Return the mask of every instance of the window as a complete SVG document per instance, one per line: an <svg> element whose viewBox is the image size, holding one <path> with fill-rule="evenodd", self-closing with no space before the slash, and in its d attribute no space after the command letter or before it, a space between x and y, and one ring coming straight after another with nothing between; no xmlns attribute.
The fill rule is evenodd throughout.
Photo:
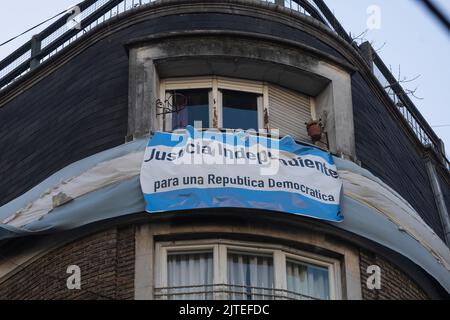
<svg viewBox="0 0 450 320"><path fill-rule="evenodd" d="M228 252L228 284L230 285L231 299L236 300L259 300L273 296L274 281L273 268L273 259L271 256L267 256L243 253Z"/></svg>
<svg viewBox="0 0 450 320"><path fill-rule="evenodd" d="M296 295L312 297L317 299L328 300L329 298L329 289L328 268L324 267L316 266L302 262L290 260L286 261L287 285L287 289L290 297L295 298Z"/></svg>
<svg viewBox="0 0 450 320"><path fill-rule="evenodd" d="M227 90L221 90L222 97L223 127L226 128L239 128L244 130L251 129L258 129L258 100L259 96L257 94L251 93Z"/></svg>
<svg viewBox="0 0 450 320"><path fill-rule="evenodd" d="M225 240L205 241L170 243L160 243L156 244L155 289L155 299L221 299L244 300L282 299L310 300L315 299L338 299L340 295L340 269L338 260L320 256L283 247L243 243Z"/></svg>
<svg viewBox="0 0 450 320"><path fill-rule="evenodd" d="M255 129L265 128L264 121L264 109L268 109L268 94L267 85L262 83L243 80L233 80L225 78L199 78L166 79L161 81L160 96L165 97L165 104L170 105L179 111L171 113L160 114L162 110L158 110L160 125L161 129L170 131L180 129L190 125L194 126L196 121L201 121L202 128Z"/></svg>
<svg viewBox="0 0 450 320"><path fill-rule="evenodd" d="M195 89L193 90L171 90L166 93L166 97L175 108L180 111L172 113L172 130L180 129L184 128L188 125L194 126L194 121L202 121L204 127L209 128L209 90L201 89Z"/></svg>
<svg viewBox="0 0 450 320"><path fill-rule="evenodd" d="M195 252L193 253L170 253L167 257L167 279L168 287L171 288L168 292L168 298L177 300L188 299L213 299L212 295L208 291L208 286L213 284L213 256L212 252ZM199 291L203 293L195 293Z"/></svg>

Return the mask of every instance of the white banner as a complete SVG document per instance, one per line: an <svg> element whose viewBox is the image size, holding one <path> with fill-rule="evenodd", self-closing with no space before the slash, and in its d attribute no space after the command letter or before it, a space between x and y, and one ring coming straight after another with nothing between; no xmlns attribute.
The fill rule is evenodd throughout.
<svg viewBox="0 0 450 320"><path fill-rule="evenodd" d="M153 212L174 211L204 208L231 207L248 208L286 212L334 221L342 221L343 217L340 213L340 197L342 186L331 154L314 147L297 144L292 138L286 137L281 140L242 133L201 132L189 126L184 134L157 132L150 140L147 146L141 171L141 185L147 204L146 211Z"/></svg>

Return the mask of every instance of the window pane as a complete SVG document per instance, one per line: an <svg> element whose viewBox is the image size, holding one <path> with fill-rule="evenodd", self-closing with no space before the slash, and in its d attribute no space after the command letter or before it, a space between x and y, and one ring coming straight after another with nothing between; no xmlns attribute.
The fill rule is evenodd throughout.
<svg viewBox="0 0 450 320"><path fill-rule="evenodd" d="M330 299L329 292L329 279L328 275L329 273L328 268L288 260L286 265L287 267L287 288L289 292L289 297L295 299L308 299L308 297L318 299Z"/></svg>
<svg viewBox="0 0 450 320"><path fill-rule="evenodd" d="M185 105L187 106L180 111L172 114L172 130L181 129L185 128L188 124L194 126L194 121L202 121L202 128L209 128L209 89L196 89L194 90L178 90L169 92L172 98L172 106L180 108Z"/></svg>
<svg viewBox="0 0 450 320"><path fill-rule="evenodd" d="M228 253L228 281L230 293L229 299L243 300L272 299L273 297L274 280L273 275L273 260L271 257L237 253Z"/></svg>
<svg viewBox="0 0 450 320"><path fill-rule="evenodd" d="M169 254L167 266L168 266L168 298L176 300L189 299L212 299L213 297L211 292L212 287L207 285L212 285L213 281L213 256L212 252L198 252L200 253L178 254Z"/></svg>
<svg viewBox="0 0 450 320"><path fill-rule="evenodd" d="M223 90L222 93L223 115L223 127L226 128L247 130L248 129L258 129L258 110L257 106L258 96L257 94L235 91Z"/></svg>

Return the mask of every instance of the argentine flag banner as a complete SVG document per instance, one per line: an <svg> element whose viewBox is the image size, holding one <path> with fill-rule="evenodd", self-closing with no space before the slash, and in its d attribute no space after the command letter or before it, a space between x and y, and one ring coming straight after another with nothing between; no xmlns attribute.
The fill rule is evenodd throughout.
<svg viewBox="0 0 450 320"><path fill-rule="evenodd" d="M149 213L210 208L242 208L257 209L290 213L325 220L339 222L343 220L340 208L342 185L332 155L315 147L298 144L289 136L282 139L277 139L242 131L223 132L219 131L201 131L189 126L184 130L172 133L156 132L149 141L146 148L140 175L141 186L146 202L146 209Z"/></svg>

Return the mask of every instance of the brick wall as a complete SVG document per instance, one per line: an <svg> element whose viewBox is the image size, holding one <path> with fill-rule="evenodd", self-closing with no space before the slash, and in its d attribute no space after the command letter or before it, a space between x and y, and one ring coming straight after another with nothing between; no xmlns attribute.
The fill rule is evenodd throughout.
<svg viewBox="0 0 450 320"><path fill-rule="evenodd" d="M360 268L361 274L362 296L364 300L424 300L429 298L421 288L409 277L390 262L373 253L361 250L360 253ZM369 290L366 285L368 277L370 276L367 272L367 268L371 265L378 265L381 269L381 290Z"/></svg>
<svg viewBox="0 0 450 320"><path fill-rule="evenodd" d="M134 227L120 227L91 235L63 246L52 251L28 265L24 269L18 272L0 284L0 299L134 299ZM67 290L66 281L69 276L66 272L68 265L78 265L81 270L81 290Z"/></svg>

